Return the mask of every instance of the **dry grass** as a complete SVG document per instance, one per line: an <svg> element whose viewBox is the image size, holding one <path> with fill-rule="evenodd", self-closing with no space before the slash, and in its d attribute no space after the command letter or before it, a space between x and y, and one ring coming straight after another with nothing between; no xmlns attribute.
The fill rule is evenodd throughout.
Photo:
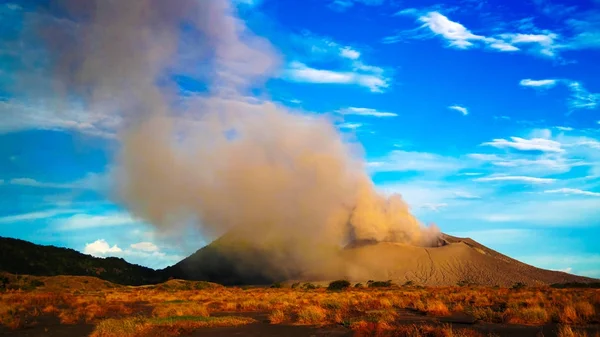
<svg viewBox="0 0 600 337"><path fill-rule="evenodd" d="M116 336L173 335L200 326L248 323L246 319L214 317L216 312L234 316L238 313L251 311L267 313L271 324L287 324L316 325L343 324L363 334L397 332L401 335L417 328L423 336L458 336L472 332L454 331L449 335L448 328L400 327L398 311L404 309L415 309L433 316L447 316L453 313L466 313L485 322L539 325L553 322L570 325L588 324L600 321L600 291L593 289L555 289L548 287L527 288L516 291L504 288L468 287L447 287L425 288L418 287L374 288L352 288L342 292L331 292L324 289L283 288L279 289L224 287L206 283L175 280L156 286L130 287L106 285L106 281L59 277L68 287L62 288L51 278L43 278L48 287L40 287L31 291L9 291L0 293L0 324L17 330L35 322L41 316L57 316L63 324L77 324L85 322L98 325L94 336ZM564 327L564 336L568 336L568 327Z"/></svg>
<svg viewBox="0 0 600 337"><path fill-rule="evenodd" d="M297 314L298 318L297 323L299 324L312 325L320 325L326 322L327 313L324 309L319 306L313 305L309 305L311 306L304 307L300 309Z"/></svg>
<svg viewBox="0 0 600 337"><path fill-rule="evenodd" d="M596 332L594 335L590 335L586 332L584 331L580 331L571 327L567 325L562 325L564 326L560 326L558 330L557 337L600 337L600 332Z"/></svg>
<svg viewBox="0 0 600 337"><path fill-rule="evenodd" d="M134 318L114 319L110 319L99 322L90 337L136 337L165 336L178 336L192 331L197 328L206 327L235 326L247 324L255 322L253 319L245 317L207 317L185 316L177 316L179 317L157 318L151 319L139 317Z"/></svg>

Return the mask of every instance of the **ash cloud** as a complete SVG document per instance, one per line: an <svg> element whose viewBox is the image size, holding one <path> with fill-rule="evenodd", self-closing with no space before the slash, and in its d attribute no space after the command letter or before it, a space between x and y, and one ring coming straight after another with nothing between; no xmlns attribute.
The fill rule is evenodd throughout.
<svg viewBox="0 0 600 337"><path fill-rule="evenodd" d="M357 241L387 241L417 245L431 245L440 234L436 227L423 227L411 214L408 207L399 195L385 197L377 193L366 171L360 146L341 136L327 117L316 117L289 110L264 98L252 99L246 94L274 73L282 59L266 40L252 34L237 17L233 6L223 0L126 0L58 1L49 11L62 14L63 20L38 20L35 25L53 63L51 75L52 90L63 98L77 97L85 102L89 113L101 114L120 121L118 132L120 145L114 177L114 197L128 210L170 236L185 235L191 222L204 237L216 238L224 234L232 239L221 244L222 249L241 250L250 247L264 251L273 269L285 269L285 275L295 275L304 270L334 270L344 273L344 265L339 258L339 247ZM179 97L172 73L211 83L207 92ZM241 262L253 267L252 257Z"/></svg>

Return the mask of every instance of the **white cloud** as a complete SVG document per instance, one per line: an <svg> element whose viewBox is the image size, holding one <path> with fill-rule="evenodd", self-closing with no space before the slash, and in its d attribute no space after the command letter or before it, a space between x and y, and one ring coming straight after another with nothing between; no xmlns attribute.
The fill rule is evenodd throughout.
<svg viewBox="0 0 600 337"><path fill-rule="evenodd" d="M442 209L448 207L448 204L446 203L439 203L435 204L431 203L426 203L419 205L420 208L424 208L435 212L439 212Z"/></svg>
<svg viewBox="0 0 600 337"><path fill-rule="evenodd" d="M543 184L548 184L552 183L556 181L556 179L547 178L543 178L524 176L495 175L491 176L483 177L474 179L474 181L481 182L509 182L522 183Z"/></svg>
<svg viewBox="0 0 600 337"><path fill-rule="evenodd" d="M64 214L68 214L77 213L77 210L69 209L53 209L49 210L35 212L32 212L14 215L0 217L0 223L11 223L32 221L36 220L52 218Z"/></svg>
<svg viewBox="0 0 600 337"><path fill-rule="evenodd" d="M390 152L387 156L375 160L368 163L368 167L371 172L402 172L411 171L444 174L449 174L461 170L466 164L459 159L451 157L447 157L436 154L424 152L415 152L399 150L395 150Z"/></svg>
<svg viewBox="0 0 600 337"><path fill-rule="evenodd" d="M527 51L537 55L553 58L557 56L556 52L559 48L557 41L560 37L556 34L549 31L540 31L535 34L514 33L510 32L491 36L479 35L472 32L462 24L451 20L446 16L436 11L429 11L423 10L409 9L398 12L397 14L416 16L422 25L416 29L398 33L395 35L385 37L382 41L385 43L395 43L399 41L404 37L410 37L420 39L429 38L433 36L439 36L448 42L449 47L466 50L473 48L486 48L500 52L508 52ZM428 29L430 33L423 33L422 29ZM526 48L522 50L519 46Z"/></svg>
<svg viewBox="0 0 600 337"><path fill-rule="evenodd" d="M392 70L372 65L366 63L362 52L356 47L339 43L330 37L314 34L309 31L304 31L300 34L291 36L290 40L294 48L289 57L292 60L282 72L281 77L289 81L311 83L350 84L366 87L373 92L381 92L389 87ZM317 67L311 64L318 64L322 66ZM322 65L327 63L326 68Z"/></svg>
<svg viewBox="0 0 600 337"><path fill-rule="evenodd" d="M522 151L532 151L555 152L564 152L564 149L561 148L561 143L549 139L541 138L536 138L528 139L517 137L510 137L511 140L501 139L495 139L490 142L487 142L480 144L486 146L490 146L498 148L511 148Z"/></svg>
<svg viewBox="0 0 600 337"><path fill-rule="evenodd" d="M479 172L465 172L457 174L459 176L476 176L483 175L483 173Z"/></svg>
<svg viewBox="0 0 600 337"><path fill-rule="evenodd" d="M357 115L361 116L382 117L394 117L398 116L398 114L391 112L379 111L375 109L369 108L352 107L348 107L337 110L338 113L345 115Z"/></svg>
<svg viewBox="0 0 600 337"><path fill-rule="evenodd" d="M333 10L342 12L347 10L351 8L356 4L354 3L359 3L364 5L373 6L380 5L382 4L384 0L334 0L329 3L329 8L333 9Z"/></svg>
<svg viewBox="0 0 600 337"><path fill-rule="evenodd" d="M423 22L423 27L428 27L434 34L443 36L447 40L449 41L449 45L461 49L466 49L473 46L472 40L484 40L483 36L476 35L472 33L460 23L451 21L445 16L437 12L430 12L420 17L419 16L419 21Z"/></svg>
<svg viewBox="0 0 600 337"><path fill-rule="evenodd" d="M310 83L333 84L350 84L357 85L368 88L372 92L378 93L382 92L389 87L388 79L379 74L353 72L347 71L336 71L321 69L311 68L300 62L291 62L283 75L288 80L295 82Z"/></svg>
<svg viewBox="0 0 600 337"><path fill-rule="evenodd" d="M548 89L554 87L557 83L558 81L554 79L532 80L533 79L522 79L519 84L522 86L538 88L543 89Z"/></svg>
<svg viewBox="0 0 600 337"><path fill-rule="evenodd" d="M350 47L345 47L340 50L340 55L343 57L353 60L356 60L360 57L361 53L355 50Z"/></svg>
<svg viewBox="0 0 600 337"><path fill-rule="evenodd" d="M108 174L89 173L81 179L72 182L66 183L43 182L30 178L14 178L8 181L9 184L14 185L38 188L68 189L80 189L101 190L107 188L109 183L108 178L109 178Z"/></svg>
<svg viewBox="0 0 600 337"><path fill-rule="evenodd" d="M101 257L109 254L120 253L124 251L116 245L110 246L104 239L100 239L90 243L86 243L83 252L86 254L98 257Z"/></svg>
<svg viewBox="0 0 600 337"><path fill-rule="evenodd" d="M349 129L357 129L363 126L363 124L361 123L343 123L339 125L340 128Z"/></svg>
<svg viewBox="0 0 600 337"><path fill-rule="evenodd" d="M150 242L140 242L138 243L132 244L129 246L133 249L148 252L154 252L159 250L158 246Z"/></svg>
<svg viewBox="0 0 600 337"><path fill-rule="evenodd" d="M456 198L465 199L481 199L481 197L468 192L462 191L456 191L455 190L454 195Z"/></svg>
<svg viewBox="0 0 600 337"><path fill-rule="evenodd" d="M557 126L556 126L555 128L561 131L572 131L575 130L571 127Z"/></svg>
<svg viewBox="0 0 600 337"><path fill-rule="evenodd" d="M585 226L596 226L600 218L600 198L571 198L549 199L550 195L545 198L536 196L536 194L509 195L499 196L494 200L468 205L462 209L446 216L446 221L466 221L470 220L494 223L505 223L526 224L540 226L564 227Z"/></svg>
<svg viewBox="0 0 600 337"><path fill-rule="evenodd" d="M436 180L430 180L412 179L408 181L388 183L384 184L378 186L378 190L385 195L400 194L405 201L409 204L411 208L426 210L439 210L446 207L457 199L454 194L456 186L451 184ZM441 207L431 207L437 205Z"/></svg>
<svg viewBox="0 0 600 337"><path fill-rule="evenodd" d="M458 111L464 115L465 117L469 113L467 108L465 107L460 106L456 105L452 105L454 106L449 106L448 108L453 110Z"/></svg>
<svg viewBox="0 0 600 337"><path fill-rule="evenodd" d="M573 271L572 267L568 267L566 268L560 269L556 269L556 271L568 273L572 273L572 269Z"/></svg>
<svg viewBox="0 0 600 337"><path fill-rule="evenodd" d="M20 131L30 129L57 130L74 130L86 135L95 136L106 138L115 138L114 130L120 123L120 117L109 115L99 112L83 111L79 109L71 108L66 108L58 105L46 104L39 106L22 102L15 99L0 100L0 133Z"/></svg>
<svg viewBox="0 0 600 337"><path fill-rule="evenodd" d="M172 265L181 260L184 257L178 255L170 254L160 251L157 245L150 242L142 242L130 245L130 249L122 249L116 243L112 246L104 239L100 239L90 243L86 243L83 253L102 258L111 256L124 258L131 263L135 263L153 268L163 268L167 266Z"/></svg>
<svg viewBox="0 0 600 337"><path fill-rule="evenodd" d="M499 36L507 43L514 44L523 44L531 46L536 53L550 57L554 57L556 47L555 43L558 35L553 33L539 34L506 33Z"/></svg>
<svg viewBox="0 0 600 337"><path fill-rule="evenodd" d="M566 86L570 91L570 96L568 99L568 106L571 112L578 109L596 109L600 103L600 93L590 93L580 82L566 79L558 80L554 79L536 80L525 79L520 82L520 85L530 87L537 89L548 89L553 87L560 83Z"/></svg>
<svg viewBox="0 0 600 337"><path fill-rule="evenodd" d="M64 231L82 230L87 229L101 227L119 226L130 225L138 222L128 214L124 213L112 213L114 214L100 215L78 214L66 218L54 220L53 223L57 230Z"/></svg>
<svg viewBox="0 0 600 337"><path fill-rule="evenodd" d="M34 179L30 178L15 178L10 180L9 179L9 184L16 185L33 187L46 188L51 188L68 189L72 188L72 184L68 183L54 183L40 182Z"/></svg>
<svg viewBox="0 0 600 337"><path fill-rule="evenodd" d="M559 189L545 190L544 193L564 194L569 195L580 195L589 196L600 197L600 193L596 192L581 190L582 189L568 188L561 188Z"/></svg>
<svg viewBox="0 0 600 337"><path fill-rule="evenodd" d="M595 109L599 106L600 102L600 93L592 93L585 89L581 83L576 81L571 81L567 84L571 92L571 96L569 99L568 103L571 110L582 109Z"/></svg>
<svg viewBox="0 0 600 337"><path fill-rule="evenodd" d="M520 260L525 261L528 263L538 265L547 266L555 264L572 265L578 265L585 264L596 265L596 266L600 265L600 255L595 254L567 255L563 254L561 255L548 255L526 256L520 258Z"/></svg>

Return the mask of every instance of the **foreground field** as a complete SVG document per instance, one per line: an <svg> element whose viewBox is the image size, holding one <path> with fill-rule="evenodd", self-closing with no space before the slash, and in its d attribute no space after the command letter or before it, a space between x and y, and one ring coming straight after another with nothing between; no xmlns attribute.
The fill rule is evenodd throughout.
<svg viewBox="0 0 600 337"><path fill-rule="evenodd" d="M240 335L263 336L309 336L313 335L352 336L600 336L600 289L556 289L548 287L524 288L490 288L467 286L426 288L408 285L404 286L376 287L378 283L363 287L351 287L336 291L307 284L295 284L293 288L251 288L225 287L211 283L174 280L155 286L128 287L116 285L91 277L9 277L0 296L0 335L29 336L63 336L126 337L191 335L214 336Z"/></svg>

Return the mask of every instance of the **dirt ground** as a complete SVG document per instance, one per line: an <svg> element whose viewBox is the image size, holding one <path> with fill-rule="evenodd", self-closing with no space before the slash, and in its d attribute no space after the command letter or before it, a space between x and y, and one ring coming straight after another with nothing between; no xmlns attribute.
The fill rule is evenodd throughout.
<svg viewBox="0 0 600 337"><path fill-rule="evenodd" d="M186 336L195 337L232 337L237 336L260 337L277 337L281 336L298 337L336 337L355 336L355 332L342 326L330 326L320 327L280 324L276 325L270 324L267 318L267 313L243 313L242 316L250 317L258 321L252 324L234 327L200 328ZM451 324L454 330L463 329L474 330L486 336L511 337L548 337L557 336L558 325L550 324L539 326L511 325L476 322L465 316L455 316L440 318L434 318L407 311L402 313L401 321L407 325L416 325L423 324L436 325ZM0 328L0 336L23 337L88 337L95 327L91 324L61 325L55 317L40 317L36 326L17 330L10 330L6 328ZM577 330L586 331L591 337L600 332L600 325L577 326Z"/></svg>

